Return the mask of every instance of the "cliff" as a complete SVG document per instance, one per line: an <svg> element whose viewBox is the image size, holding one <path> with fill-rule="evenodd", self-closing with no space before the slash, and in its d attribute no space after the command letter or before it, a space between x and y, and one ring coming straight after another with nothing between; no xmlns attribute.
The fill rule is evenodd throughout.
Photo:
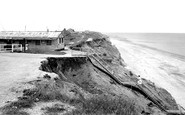
<svg viewBox="0 0 185 115"><path fill-rule="evenodd" d="M35 88L29 89L25 89L23 92L23 96L18 99L19 100L8 105L4 109L4 113L7 113L7 108L12 108L12 106L23 109L27 112L27 108L34 107L40 102L45 102L58 101L69 105L68 109L65 106L61 107L56 106L51 108L43 109L45 112L45 114L61 114L59 113L68 114L108 114L141 115L139 114L148 115L148 114L155 115L160 115L167 114L169 110L178 110L178 106L173 98L166 90L156 86L150 81L141 78L125 68L125 63L116 47L112 45L107 36L97 32L86 31L84 32L79 32L64 30L63 32L64 38L65 36L66 45L69 49L76 50L87 53L87 55L70 57L49 57L44 61L41 62L40 70L44 71L48 73L38 80L30 82ZM50 73L54 73L58 76L53 77ZM142 83L138 83L139 80Z"/></svg>

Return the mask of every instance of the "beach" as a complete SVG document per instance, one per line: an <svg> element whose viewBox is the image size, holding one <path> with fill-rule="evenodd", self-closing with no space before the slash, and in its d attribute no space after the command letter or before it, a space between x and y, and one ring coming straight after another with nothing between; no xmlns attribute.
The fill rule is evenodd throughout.
<svg viewBox="0 0 185 115"><path fill-rule="evenodd" d="M158 49L148 47L144 45L135 44L135 43L125 40L119 40L115 38L110 38L111 42L117 47L120 52L122 57L127 65L126 67L136 74L141 76L141 77L149 80L155 83L156 85L165 89L175 98L176 102L185 108L185 62L183 58L183 57L170 53L158 50Z"/></svg>

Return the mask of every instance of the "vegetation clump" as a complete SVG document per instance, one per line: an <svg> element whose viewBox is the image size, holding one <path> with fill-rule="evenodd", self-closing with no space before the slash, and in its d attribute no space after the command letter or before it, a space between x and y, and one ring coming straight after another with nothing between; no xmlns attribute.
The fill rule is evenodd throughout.
<svg viewBox="0 0 185 115"><path fill-rule="evenodd" d="M64 106L59 104L55 104L55 105L51 107L47 107L43 109L43 110L47 111L45 113L50 115L51 114L55 114L65 111L65 110Z"/></svg>
<svg viewBox="0 0 185 115"><path fill-rule="evenodd" d="M136 109L136 107L133 101L126 100L120 97L115 97L103 95L98 95L100 96L96 96L88 100L83 101L81 104L82 104L81 109L77 109L72 112L72 114L89 114L87 115L96 114L107 115L107 114L124 115L137 115L138 113Z"/></svg>

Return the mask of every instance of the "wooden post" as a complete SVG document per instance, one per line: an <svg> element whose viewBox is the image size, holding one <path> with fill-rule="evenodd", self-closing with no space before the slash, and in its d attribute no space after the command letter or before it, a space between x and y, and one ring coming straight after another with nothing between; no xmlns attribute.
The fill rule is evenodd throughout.
<svg viewBox="0 0 185 115"><path fill-rule="evenodd" d="M22 44L20 44L20 48L21 52L23 51L22 46Z"/></svg>
<svg viewBox="0 0 185 115"><path fill-rule="evenodd" d="M13 43L12 45L12 53L13 51Z"/></svg>
<svg viewBox="0 0 185 115"><path fill-rule="evenodd" d="M26 49L26 47L25 49L26 39L24 37L23 41L24 53Z"/></svg>

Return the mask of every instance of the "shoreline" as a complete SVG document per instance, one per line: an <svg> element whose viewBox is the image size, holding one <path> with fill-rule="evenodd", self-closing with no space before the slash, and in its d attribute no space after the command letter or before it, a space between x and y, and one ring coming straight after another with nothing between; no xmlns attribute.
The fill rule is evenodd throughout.
<svg viewBox="0 0 185 115"><path fill-rule="evenodd" d="M160 49L159 49L152 47L142 44L136 43L130 40L127 39L129 38L123 38L119 37L115 38L117 37L113 37L113 39L120 41L126 42L130 44L141 46L141 47L150 49L156 51L157 51L164 55L165 53L165 55L177 58L183 61L185 61L185 56L183 55L178 54L167 51Z"/></svg>
<svg viewBox="0 0 185 115"><path fill-rule="evenodd" d="M185 76L184 70L185 72L185 63L184 59L182 59L171 54L172 55L167 54L166 52L164 53L160 51L140 45L131 42L127 40L120 40L122 41L112 38L110 38L111 43L116 46L120 52L122 57L127 65L127 68L131 70L136 74L141 75L141 77L149 80L155 83L156 85L161 87L165 89L171 93L171 94L179 104L185 108L185 97L182 96L185 95L185 79L182 77Z"/></svg>

